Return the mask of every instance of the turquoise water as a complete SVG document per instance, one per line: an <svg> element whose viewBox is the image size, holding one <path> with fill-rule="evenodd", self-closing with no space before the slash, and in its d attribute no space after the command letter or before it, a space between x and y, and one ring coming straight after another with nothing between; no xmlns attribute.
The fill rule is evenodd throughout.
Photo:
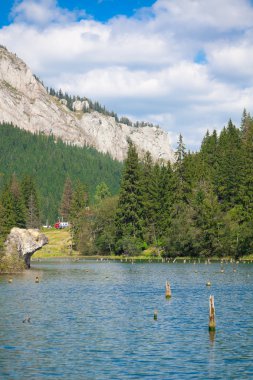
<svg viewBox="0 0 253 380"><path fill-rule="evenodd" d="M122 263L89 261L85 260L76 262L51 260L32 264L32 269L24 274L13 277L13 283L9 284L5 276L0 277L0 379L6 380L61 379L75 380L86 379L215 379L253 379L253 264L239 264L235 273L231 264L224 264L225 273L220 273L220 264L146 263ZM217 329L214 337L208 332L209 294L214 294L215 300ZM172 296L170 300L165 300L165 282L168 278L171 284ZM153 320L154 309L158 310L158 321ZM22 321L28 316L32 317L30 323ZM41 283L36 284L34 280L38 274ZM206 281L212 281L212 287L206 287Z"/></svg>

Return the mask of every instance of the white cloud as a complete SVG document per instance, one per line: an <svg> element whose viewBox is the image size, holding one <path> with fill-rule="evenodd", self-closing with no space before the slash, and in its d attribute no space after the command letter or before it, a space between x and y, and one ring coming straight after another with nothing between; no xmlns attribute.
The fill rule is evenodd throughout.
<svg viewBox="0 0 253 380"><path fill-rule="evenodd" d="M216 34L230 30L243 30L248 27L252 28L252 22L253 10L251 6L250 1L246 0L193 0L179 0L175 1L171 0L159 0L153 5L154 13L157 15L156 19L159 24L161 18L165 24L165 20L167 20L167 24L173 25L173 30L180 34L185 34L185 31L191 31L192 33L206 30L208 35L215 33ZM166 28L166 24L162 26ZM179 30L181 26L183 29Z"/></svg>
<svg viewBox="0 0 253 380"><path fill-rule="evenodd" d="M76 17L84 15L84 12L69 12L68 10L57 7L57 3L56 0L23 0L20 2L16 2L12 10L11 15L15 22L21 22L25 23L34 24L38 26L42 26L47 25L52 22L62 23L70 21L75 21Z"/></svg>
<svg viewBox="0 0 253 380"><path fill-rule="evenodd" d="M54 0L22 0L13 10L13 23L0 30L0 43L17 53L47 85L97 100L116 112L138 119L159 123L163 127L171 132L173 139L181 132L192 149L200 144L206 129L221 128L231 116L236 123L240 120L244 106L250 111L253 88L251 69L253 62L253 7L248 0L176 0L158 0L153 7L139 11L134 17L128 18L120 16L103 23L87 18L80 19L80 14L59 8ZM205 64L194 63L200 51L205 55Z"/></svg>

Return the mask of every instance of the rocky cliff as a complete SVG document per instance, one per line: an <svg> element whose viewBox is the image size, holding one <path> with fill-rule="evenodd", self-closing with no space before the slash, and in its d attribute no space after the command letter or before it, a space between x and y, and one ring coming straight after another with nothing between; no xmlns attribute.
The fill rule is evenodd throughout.
<svg viewBox="0 0 253 380"><path fill-rule="evenodd" d="M117 123L114 117L107 116L94 111L84 112L89 107L86 102L78 102L73 106L74 111L70 111L66 106L65 102L49 95L44 87L35 77L25 63L14 54L0 46L0 122L7 122L12 123L20 128L33 132L43 132L46 134L52 134L57 137L68 143L80 146L91 146L104 153L108 153L115 159L121 161L125 158L127 150L127 141L130 137L140 153L149 151L154 159L174 160L174 155L170 144L170 140L168 134L158 127L134 127L121 123Z"/></svg>

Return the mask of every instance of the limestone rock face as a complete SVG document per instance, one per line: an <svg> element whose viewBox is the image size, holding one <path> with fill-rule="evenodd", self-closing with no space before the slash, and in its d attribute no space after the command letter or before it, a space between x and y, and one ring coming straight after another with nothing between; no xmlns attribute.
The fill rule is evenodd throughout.
<svg viewBox="0 0 253 380"><path fill-rule="evenodd" d="M34 133L39 131L48 135L52 134L67 143L79 146L91 146L103 153L108 153L115 159L121 161L126 157L128 138L132 140L140 154L149 151L154 160L163 159L167 161L174 161L174 154L170 144L170 140L168 134L159 128L147 126L143 127L132 127L122 123L117 123L114 117L107 116L89 109L89 104L88 100L76 101L73 104L73 112L66 107L66 101L60 100L48 94L45 88L35 77L25 63L14 54L0 46L0 122L7 122L12 123L18 127ZM89 110L89 112L82 112Z"/></svg>
<svg viewBox="0 0 253 380"><path fill-rule="evenodd" d="M87 100L82 101L78 100L74 102L73 103L73 110L76 111L80 111L78 112L83 111L89 109L89 104Z"/></svg>
<svg viewBox="0 0 253 380"><path fill-rule="evenodd" d="M23 229L14 227L9 234L5 243L5 247L6 255L10 255L14 254L18 252L20 258L23 258L27 267L30 268L30 259L34 252L38 250L43 246L48 243L48 239L45 235L41 233L36 229Z"/></svg>
<svg viewBox="0 0 253 380"><path fill-rule="evenodd" d="M116 122L114 117L106 116L95 111L91 113L84 113L80 121L80 126L82 130L86 131L90 137L91 144L97 148L101 152L110 154L114 158L120 161L124 160L126 156L128 148L128 139L130 138L137 148L139 154L142 156L148 151L155 160L162 159L166 161L174 161L174 154L170 146L170 142L168 134L158 127L134 127L124 124Z"/></svg>

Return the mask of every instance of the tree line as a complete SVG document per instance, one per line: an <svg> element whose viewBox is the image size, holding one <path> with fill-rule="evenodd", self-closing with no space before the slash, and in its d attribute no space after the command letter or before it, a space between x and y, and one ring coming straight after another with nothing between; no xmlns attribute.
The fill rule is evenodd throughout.
<svg viewBox="0 0 253 380"><path fill-rule="evenodd" d="M47 87L46 89L50 96L54 96L60 100L66 100L66 105L69 109L69 110L73 111L73 103L76 101L87 101L90 107L84 107L83 112L97 111L102 114L107 116L114 117L117 123L121 123L138 128L147 127L160 127L149 122L141 121L132 122L128 117L124 116L119 117L114 111L110 111L106 109L106 107L101 105L98 101L92 101L86 97L74 96L70 95L66 92L64 92L60 89L59 91ZM38 81L43 84L38 77L35 76Z"/></svg>
<svg viewBox="0 0 253 380"><path fill-rule="evenodd" d="M230 120L218 136L216 131L206 133L199 152L187 152L181 134L178 143L175 163L153 162L149 152L141 161L133 144L130 140L128 154L124 166L119 194L117 197L105 197L88 210L79 210L78 227L74 232L76 245L80 251L86 254L107 254L111 253L133 255L141 254L145 250L164 256L189 256L194 257L229 256L238 257L252 253L253 243L253 118L244 110L240 128L236 127Z"/></svg>

